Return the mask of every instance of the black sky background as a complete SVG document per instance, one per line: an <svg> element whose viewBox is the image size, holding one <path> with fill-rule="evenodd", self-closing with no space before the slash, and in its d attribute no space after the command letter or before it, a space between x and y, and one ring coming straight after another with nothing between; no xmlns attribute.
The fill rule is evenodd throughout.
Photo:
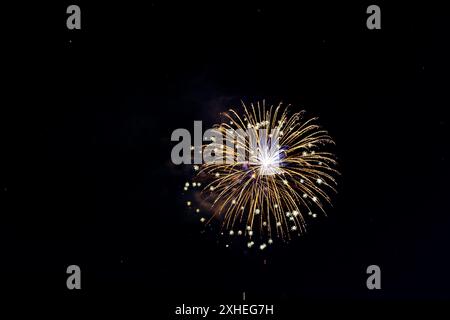
<svg viewBox="0 0 450 320"><path fill-rule="evenodd" d="M79 0L82 13L82 30L68 31L65 26L67 3L39 7L40 19L32 9L18 11L26 25L15 19L9 26L7 55L8 81L5 89L12 98L1 107L2 160L1 191L1 236L7 280L4 291L90 300L109 295L119 298L140 297L156 309L171 312L173 305L240 302L244 290L250 302L280 303L286 313L299 303L341 300L374 301L416 299L449 299L450 291L448 176L448 67L448 16L437 6L379 4L382 11L382 29L371 31L365 27L367 3L353 4L317 2L313 4L204 4L146 3L94 4ZM316 117L335 139L342 174L334 209L329 211L329 217L311 226L306 236L262 255L248 254L218 246L212 236L202 236L196 219L184 209L181 191L186 178L185 168L170 165L171 134L175 128L192 128L195 119L212 125L216 113L240 104L240 99L247 103L265 99L267 103L288 102ZM66 290L66 267L72 263L82 267L82 291L74 292ZM366 268L375 263L382 269L382 291L366 290Z"/></svg>

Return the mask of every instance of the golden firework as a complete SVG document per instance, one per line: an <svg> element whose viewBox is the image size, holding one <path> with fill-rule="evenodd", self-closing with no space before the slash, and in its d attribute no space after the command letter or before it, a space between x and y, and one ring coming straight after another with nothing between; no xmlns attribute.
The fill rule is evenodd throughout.
<svg viewBox="0 0 450 320"><path fill-rule="evenodd" d="M290 106L277 105L266 108L265 102L248 107L243 104L244 113L240 115L233 108L223 114L224 120L221 124L215 125L211 131L211 143L203 145L201 152L214 155L214 161L207 162L195 167L196 174L193 180L193 186L201 186L200 199L201 205L209 209L211 216L201 219L206 224L216 219L220 220L222 231L231 235L248 236L247 246L251 247L257 242L262 250L276 238L286 240L305 231L307 219L325 215L325 207L331 203L330 193L335 192L337 171L335 156L326 149L335 142L317 123L317 118L304 119L304 111L290 114Z"/></svg>

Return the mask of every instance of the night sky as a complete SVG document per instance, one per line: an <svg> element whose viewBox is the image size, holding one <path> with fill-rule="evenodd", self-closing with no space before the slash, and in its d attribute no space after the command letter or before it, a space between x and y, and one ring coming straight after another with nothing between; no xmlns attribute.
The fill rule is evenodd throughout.
<svg viewBox="0 0 450 320"><path fill-rule="evenodd" d="M0 202L0 235L5 282L2 289L12 295L54 296L67 301L95 301L107 296L122 299L132 297L168 317L176 304L206 304L241 303L244 290L249 303L274 303L285 316L299 305L320 304L336 300L365 302L450 299L450 230L448 150L448 30L444 9L425 5L397 5L380 3L382 30L367 30L365 10L370 3L351 4L317 2L313 5L250 4L180 5L147 1L145 5L126 2L97 5L80 0L82 30L66 30L67 2L30 9L20 8L8 29L6 54L7 98L0 108L1 141ZM333 209L301 238L260 255L218 245L213 234L202 235L198 220L186 210L181 192L189 169L171 164L171 132L178 127L193 130L193 120L203 120L205 126L213 124L219 111L264 99L268 104L287 103L318 118L335 140L341 175ZM73 263L82 269L82 290L70 292L66 287L66 268ZM373 263L381 267L382 290L368 290L366 268Z"/></svg>

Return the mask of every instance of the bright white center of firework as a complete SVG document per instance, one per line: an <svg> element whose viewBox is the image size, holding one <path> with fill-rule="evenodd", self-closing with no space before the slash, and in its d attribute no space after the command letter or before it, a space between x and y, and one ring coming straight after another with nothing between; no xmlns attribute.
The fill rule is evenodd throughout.
<svg viewBox="0 0 450 320"><path fill-rule="evenodd" d="M258 167L260 173L253 173L253 175L274 175L283 172L280 168L281 159L281 152L278 135L278 131L274 131L270 133L265 129L259 129L254 131L254 134L251 134L249 138L249 155L250 153L249 164Z"/></svg>
<svg viewBox="0 0 450 320"><path fill-rule="evenodd" d="M266 146L261 148L260 148L259 152L257 156L257 163L260 167L260 175L273 175L277 174L281 171L279 167L280 161L279 152L273 148L270 148Z"/></svg>

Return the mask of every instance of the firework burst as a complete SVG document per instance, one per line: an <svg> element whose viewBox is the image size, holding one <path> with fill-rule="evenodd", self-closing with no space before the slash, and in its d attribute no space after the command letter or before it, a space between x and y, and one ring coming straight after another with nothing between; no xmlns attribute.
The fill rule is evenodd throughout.
<svg viewBox="0 0 450 320"><path fill-rule="evenodd" d="M211 161L194 167L196 173L191 186L199 188L197 203L209 212L209 216L200 218L203 223L208 224L217 219L221 226L221 232L234 236L247 236L247 245L252 248L257 242L261 250L273 243L274 239L285 241L304 232L308 220L325 214L325 208L331 204L330 194L336 192L336 177L338 173L334 154L326 150L333 141L326 131L317 124L317 118L304 119L304 111L290 114L290 107L281 105L266 107L264 102L248 107L243 104L244 113L240 114L232 109L222 114L224 118L222 123L214 126L212 130L211 143L203 145L201 152L205 153L210 152L217 157L215 161ZM213 137L225 137L221 140ZM188 206L192 206L192 202L188 201ZM187 182L185 190L189 187Z"/></svg>

